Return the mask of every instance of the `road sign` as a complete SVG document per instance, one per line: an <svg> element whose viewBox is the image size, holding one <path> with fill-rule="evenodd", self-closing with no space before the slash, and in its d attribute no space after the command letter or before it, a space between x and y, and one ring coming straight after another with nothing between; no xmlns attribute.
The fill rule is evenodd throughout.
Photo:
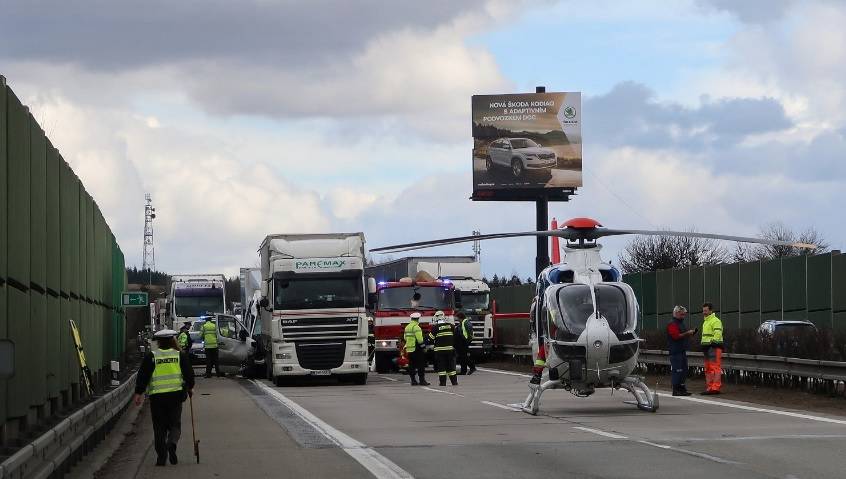
<svg viewBox="0 0 846 479"><path fill-rule="evenodd" d="M148 292L122 292L122 305L130 307L143 307L148 306Z"/></svg>

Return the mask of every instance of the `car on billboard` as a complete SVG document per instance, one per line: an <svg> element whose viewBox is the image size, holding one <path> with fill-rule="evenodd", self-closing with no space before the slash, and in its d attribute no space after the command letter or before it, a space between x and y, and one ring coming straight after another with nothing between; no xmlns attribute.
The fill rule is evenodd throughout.
<svg viewBox="0 0 846 479"><path fill-rule="evenodd" d="M509 168L514 178L521 178L529 173L536 172L548 172L557 166L557 155L552 149L544 147L533 140L528 138L499 138L488 145L485 161L485 167L488 172L492 172L497 167Z"/></svg>

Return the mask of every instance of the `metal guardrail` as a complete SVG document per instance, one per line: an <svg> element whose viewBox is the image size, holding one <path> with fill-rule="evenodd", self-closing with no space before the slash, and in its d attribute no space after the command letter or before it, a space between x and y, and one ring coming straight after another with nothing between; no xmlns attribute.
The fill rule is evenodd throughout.
<svg viewBox="0 0 846 479"><path fill-rule="evenodd" d="M95 434L102 436L102 429L128 405L134 391L137 373L133 373L124 383L72 414L41 436L23 447L3 462L0 466L0 479L38 479L47 478L66 467L69 460L80 456L91 446L90 441Z"/></svg>
<svg viewBox="0 0 846 479"><path fill-rule="evenodd" d="M728 371L781 375L829 381L846 381L846 362L827 361L773 356L736 354L727 353L722 355L722 369ZM641 350L639 356L639 362L651 365L670 365L669 352L660 350ZM515 356L526 356L531 355L531 349L529 345L499 345L496 352L506 355ZM704 367L704 358L702 352L688 352L688 363L690 367Z"/></svg>

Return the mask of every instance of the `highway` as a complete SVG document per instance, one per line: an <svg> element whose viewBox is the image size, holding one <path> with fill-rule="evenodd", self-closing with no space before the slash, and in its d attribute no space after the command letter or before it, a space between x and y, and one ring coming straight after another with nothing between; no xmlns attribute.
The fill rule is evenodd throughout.
<svg viewBox="0 0 846 479"><path fill-rule="evenodd" d="M195 400L202 459L198 466L191 461L190 422L185 408L180 465L155 468L149 448L135 477L257 477L500 478L588 477L593 478L842 478L846 469L846 415L839 417L701 397L675 398L663 393L658 413L646 413L622 402L629 396L604 390L587 399L579 399L562 390L546 392L537 418L509 407L525 398L527 377L517 373L484 369L471 376L461 376L458 387L410 387L403 375L372 375L367 386L350 386L323 378L279 388L264 380L199 378ZM429 382L436 382L436 375L428 374Z"/></svg>

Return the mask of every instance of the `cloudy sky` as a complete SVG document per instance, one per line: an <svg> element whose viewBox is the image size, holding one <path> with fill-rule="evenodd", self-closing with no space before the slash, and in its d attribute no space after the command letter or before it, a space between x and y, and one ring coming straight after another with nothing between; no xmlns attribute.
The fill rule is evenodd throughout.
<svg viewBox="0 0 846 479"><path fill-rule="evenodd" d="M551 91L583 91L584 185L572 202L551 205L550 214L558 217L591 216L612 227L668 227L753 235L763 223L779 220L802 228L813 225L837 248L846 248L846 225L837 212L846 201L846 3L831 0L564 1L239 0L55 1L1 0L0 5L0 72L31 110L100 205L130 264L141 264L144 192L152 193L156 209L156 266L169 273L226 272L257 264L255 250L266 233L365 231L369 247L452 235L534 229L534 205L527 203L471 203L470 95L533 91L538 84ZM534 239L492 241L483 245L483 271L527 276L533 272ZM432 254L471 254L470 245L431 250ZM607 257L614 258L625 239L606 241Z"/></svg>

